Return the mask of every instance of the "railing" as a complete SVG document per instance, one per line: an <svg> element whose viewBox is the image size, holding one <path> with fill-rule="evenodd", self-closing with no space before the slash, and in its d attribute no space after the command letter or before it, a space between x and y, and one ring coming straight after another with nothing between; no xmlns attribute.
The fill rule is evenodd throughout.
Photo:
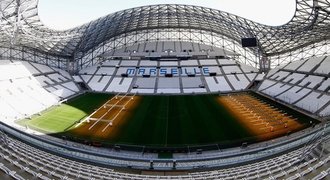
<svg viewBox="0 0 330 180"><path fill-rule="evenodd" d="M323 124L322 122L322 126L318 132L314 133L314 135L310 137L309 141L306 142L304 146L304 149L300 156L300 160L303 161L309 153L310 152L318 145L322 143L325 139L324 140L325 136L329 134L329 128L328 128L330 123L325 121L324 122Z"/></svg>
<svg viewBox="0 0 330 180"><path fill-rule="evenodd" d="M137 169L149 169L152 161L153 169L158 170L173 170L173 168L179 170L216 168L248 162L263 159L277 154L282 153L301 147L310 141L322 127L316 127L297 135L291 137L284 141L283 140L269 144L257 144L245 149L240 148L226 149L222 151L216 151L204 152L201 154L193 154L182 156L177 156L173 159L159 159L155 156L150 155L150 156L132 152L118 152L114 149L96 148L82 145L78 147L73 143L62 140L54 141L45 137L26 133L0 122L0 129L4 132L24 142L46 151L65 157L85 161L107 166L120 167L125 167ZM330 133L330 127L326 127L325 131L326 135ZM195 162L199 164L196 168Z"/></svg>

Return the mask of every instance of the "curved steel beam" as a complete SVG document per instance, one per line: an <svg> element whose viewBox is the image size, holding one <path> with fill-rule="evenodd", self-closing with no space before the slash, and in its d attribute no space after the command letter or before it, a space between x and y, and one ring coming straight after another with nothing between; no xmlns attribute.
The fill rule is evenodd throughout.
<svg viewBox="0 0 330 180"><path fill-rule="evenodd" d="M229 37L238 42L243 37L255 37L258 39L260 52L268 57L277 54L285 53L313 43L322 41L330 38L330 19L329 14L330 8L330 4L329 0L296 0L296 11L294 16L291 21L282 26L266 26L229 13L204 7L172 4L145 6L119 11L86 24L66 31L54 31L44 26L39 19L37 6L39 0L2 0L0 4L0 45L5 46L11 46L14 37L16 46L23 46L38 49L48 53L64 56L72 56L76 53L88 51L94 47L112 38L127 33L147 29L177 28L178 29L199 29L222 35Z"/></svg>

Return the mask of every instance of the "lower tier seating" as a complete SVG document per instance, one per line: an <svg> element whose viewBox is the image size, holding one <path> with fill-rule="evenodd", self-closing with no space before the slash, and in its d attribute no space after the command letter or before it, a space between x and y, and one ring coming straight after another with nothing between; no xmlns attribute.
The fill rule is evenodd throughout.
<svg viewBox="0 0 330 180"><path fill-rule="evenodd" d="M52 179L142 179L229 179L311 179L315 180L322 179L330 175L330 167L329 169L330 158L329 154L330 150L328 145L330 137L326 136L324 142L317 145L310 145L310 149L306 151L309 147L303 147L286 153L281 155L277 155L269 159L242 165L205 171L190 171L183 173L173 172L167 176L159 175L144 175L131 172L120 172L113 169L76 161L64 158L41 150L15 139L1 135L0 152L0 172L3 172L3 177L11 177L15 179L43 179L47 180ZM184 166L184 162L176 164L179 166ZM301 154L305 154L303 159ZM196 166L199 162L195 162ZM185 162L189 164L190 162Z"/></svg>

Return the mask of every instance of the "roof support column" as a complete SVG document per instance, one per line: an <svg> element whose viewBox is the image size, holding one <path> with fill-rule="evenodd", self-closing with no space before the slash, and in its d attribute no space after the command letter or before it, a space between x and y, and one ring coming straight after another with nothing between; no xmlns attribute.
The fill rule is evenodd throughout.
<svg viewBox="0 0 330 180"><path fill-rule="evenodd" d="M266 73L270 70L271 66L271 64L270 60L266 55L262 54L260 54L259 57L259 66L260 72L264 72Z"/></svg>

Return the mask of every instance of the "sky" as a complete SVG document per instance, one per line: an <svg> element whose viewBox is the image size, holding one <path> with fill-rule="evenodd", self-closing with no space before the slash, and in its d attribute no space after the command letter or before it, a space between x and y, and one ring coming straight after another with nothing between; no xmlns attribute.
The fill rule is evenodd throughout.
<svg viewBox="0 0 330 180"><path fill-rule="evenodd" d="M39 15L42 22L47 26L54 29L61 30L70 29L114 12L130 8L147 5L162 4L182 4L203 6L231 13L263 24L276 26L285 24L293 17L296 7L295 0L39 0Z"/></svg>

